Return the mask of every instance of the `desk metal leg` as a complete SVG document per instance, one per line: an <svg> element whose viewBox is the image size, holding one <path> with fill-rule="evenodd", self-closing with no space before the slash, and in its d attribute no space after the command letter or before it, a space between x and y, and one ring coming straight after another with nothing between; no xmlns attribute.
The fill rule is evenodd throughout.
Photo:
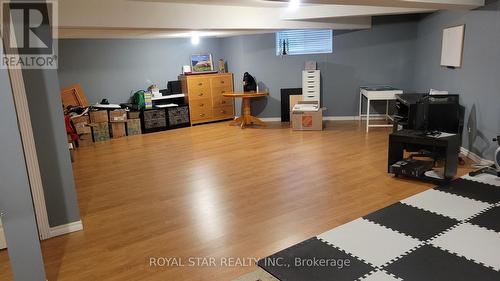
<svg viewBox="0 0 500 281"><path fill-rule="evenodd" d="M359 100L359 119L360 123L362 119L362 106L363 96L361 92L360 91Z"/></svg>
<svg viewBox="0 0 500 281"><path fill-rule="evenodd" d="M389 100L387 100L386 103L386 109L385 120L388 121L388 119L389 113L388 115L389 111Z"/></svg>
<svg viewBox="0 0 500 281"><path fill-rule="evenodd" d="M368 134L369 130L370 114L370 100L368 97L367 101L367 105L366 120L366 131Z"/></svg>

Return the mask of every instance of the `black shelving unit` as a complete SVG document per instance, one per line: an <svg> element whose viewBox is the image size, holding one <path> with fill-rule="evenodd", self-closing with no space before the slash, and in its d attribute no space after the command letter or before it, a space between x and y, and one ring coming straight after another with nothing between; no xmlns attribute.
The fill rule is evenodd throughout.
<svg viewBox="0 0 500 281"><path fill-rule="evenodd" d="M149 109L145 109L141 111L141 124L143 134L151 133L173 129L176 129L191 126L189 112L189 107L186 96L183 94L171 94L167 91L161 91L168 94L160 98L153 98L153 108ZM179 105L174 107L157 107L154 105L170 104L172 103Z"/></svg>
<svg viewBox="0 0 500 281"><path fill-rule="evenodd" d="M391 166L397 162L403 159L404 151L414 152L420 150L424 150L431 151L433 156L434 160L442 159L445 161L444 174L444 179L440 180L424 176L412 177L420 180L440 182L445 182L454 178L457 173L459 149L459 135L455 134L450 136L442 137L434 137L425 135L423 131L413 130L402 130L390 134L389 139L388 164L388 172L391 173Z"/></svg>

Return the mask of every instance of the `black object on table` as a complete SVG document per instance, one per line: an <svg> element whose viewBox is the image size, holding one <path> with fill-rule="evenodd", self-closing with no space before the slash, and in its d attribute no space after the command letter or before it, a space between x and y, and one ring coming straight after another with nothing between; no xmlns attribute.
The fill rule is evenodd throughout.
<svg viewBox="0 0 500 281"><path fill-rule="evenodd" d="M396 96L396 109L394 127L394 131L401 129L406 129L432 131L436 130L451 133L461 134L463 130L464 108L459 105L459 95L440 95L418 94L401 94Z"/></svg>
<svg viewBox="0 0 500 281"><path fill-rule="evenodd" d="M398 131L398 128L405 129L419 129L417 123L417 113L419 105L419 101L428 94L412 93L406 94L396 94L396 107L394 119L394 131Z"/></svg>
<svg viewBox="0 0 500 281"><path fill-rule="evenodd" d="M302 88L287 88L285 89L281 89L281 122L290 122L290 96L293 95L302 95Z"/></svg>
<svg viewBox="0 0 500 281"><path fill-rule="evenodd" d="M391 172L391 166L399 161L404 160L404 151L413 152L427 151L430 152L434 160L443 159L445 160L444 171L444 179L441 180L424 176L419 176L414 178L436 182L447 181L453 179L457 173L459 148L459 135L455 134L448 136L440 137L439 135L433 136L426 135L424 131L414 130L402 130L390 134L389 139L388 166L388 172Z"/></svg>
<svg viewBox="0 0 500 281"><path fill-rule="evenodd" d="M172 94L181 94L182 92L182 86L181 81L177 80L175 81L169 81L167 85L169 93Z"/></svg>

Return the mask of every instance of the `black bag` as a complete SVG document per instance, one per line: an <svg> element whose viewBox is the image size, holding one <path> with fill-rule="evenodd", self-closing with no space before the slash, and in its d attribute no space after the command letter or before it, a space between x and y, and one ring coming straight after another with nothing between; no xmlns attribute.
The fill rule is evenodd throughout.
<svg viewBox="0 0 500 281"><path fill-rule="evenodd" d="M244 88L244 92L256 92L257 88L257 86L255 78L247 72L244 73L243 82Z"/></svg>

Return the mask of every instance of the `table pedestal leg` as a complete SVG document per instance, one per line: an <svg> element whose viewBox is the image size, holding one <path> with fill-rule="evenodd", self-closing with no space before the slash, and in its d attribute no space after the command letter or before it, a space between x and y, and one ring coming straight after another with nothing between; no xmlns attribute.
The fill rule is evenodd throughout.
<svg viewBox="0 0 500 281"><path fill-rule="evenodd" d="M242 101L242 113L243 119L241 124L241 128L243 128L248 125L251 124L251 110L250 99L248 98L243 98Z"/></svg>
<svg viewBox="0 0 500 281"><path fill-rule="evenodd" d="M231 120L230 125L234 126L240 123L242 123L243 118L241 117L236 117L232 122Z"/></svg>
<svg viewBox="0 0 500 281"><path fill-rule="evenodd" d="M256 117L252 116L251 113L250 98L243 98L242 100L241 115L240 117L234 119L230 124L231 125L236 125L239 123L241 128L245 128L247 125L251 125L253 124L262 126L266 126L266 124L262 121Z"/></svg>

